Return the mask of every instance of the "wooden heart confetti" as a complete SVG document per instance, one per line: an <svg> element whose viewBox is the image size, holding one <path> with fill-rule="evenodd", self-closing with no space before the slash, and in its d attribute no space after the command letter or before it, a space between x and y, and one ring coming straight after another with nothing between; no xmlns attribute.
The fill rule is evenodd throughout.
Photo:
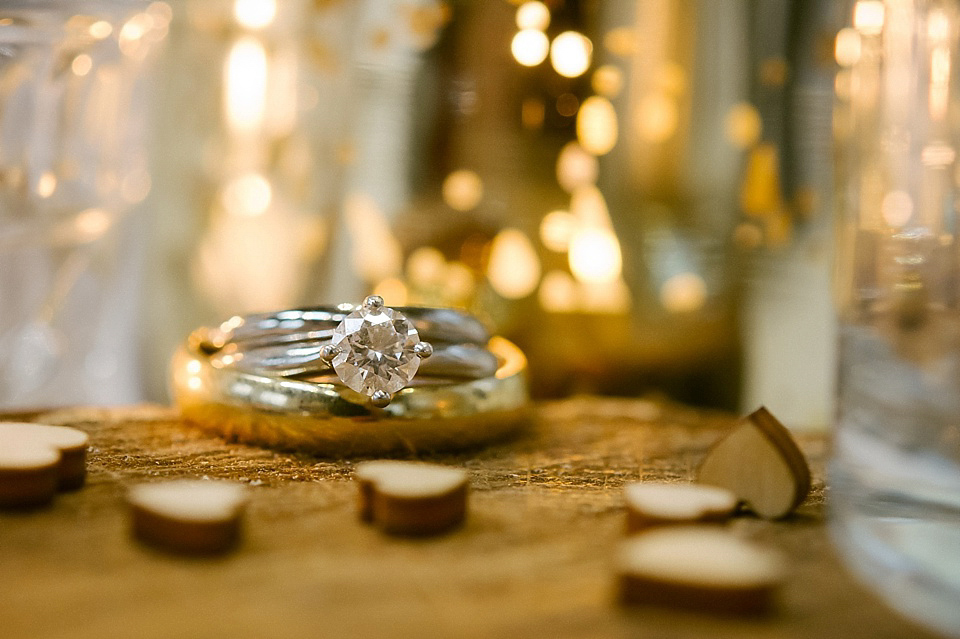
<svg viewBox="0 0 960 639"><path fill-rule="evenodd" d="M361 519L371 522L388 533L399 535L430 535L447 531L461 524L466 517L468 486L468 475L462 470L443 466L410 462L388 461L373 461L358 464L355 474L359 487L360 499L359 510Z"/></svg>
<svg viewBox="0 0 960 639"><path fill-rule="evenodd" d="M763 518L772 519L782 518L791 513L806 497L810 489L810 473L806 460L788 431L768 410L762 407L745 419L711 448L699 468L698 482L729 489L752 511Z"/></svg>
<svg viewBox="0 0 960 639"><path fill-rule="evenodd" d="M247 500L246 489L236 482L208 480L174 480L163 482L137 485L130 489L127 499L131 508L133 533L142 541L177 552L203 554L223 552L235 544L239 536L242 513Z"/></svg>
<svg viewBox="0 0 960 639"><path fill-rule="evenodd" d="M13 438L9 436L0 441L0 507L30 507L49 503L53 498L57 489L60 454L56 449L31 439L14 443Z"/></svg>
<svg viewBox="0 0 960 639"><path fill-rule="evenodd" d="M709 485L656 482L635 482L625 485L624 492L627 514L627 533L635 533L655 526L725 521L737 507L738 499L733 493L726 489Z"/></svg>
<svg viewBox="0 0 960 639"><path fill-rule="evenodd" d="M755 546L722 529L712 526L684 526L660 528L636 535L622 543L617 558L617 567L620 601L626 604L651 604L729 614L758 614L770 609L777 586L783 581L784 569L779 554Z"/></svg>
<svg viewBox="0 0 960 639"><path fill-rule="evenodd" d="M85 482L86 472L86 452L89 441L88 435L84 432L74 428L33 423L11 422L0 422L0 449L8 459L29 457L34 454L24 450L23 456L18 451L25 448L30 449L38 447L46 448L56 453L55 487L63 490L79 488ZM12 473L4 473L5 477L10 477Z"/></svg>

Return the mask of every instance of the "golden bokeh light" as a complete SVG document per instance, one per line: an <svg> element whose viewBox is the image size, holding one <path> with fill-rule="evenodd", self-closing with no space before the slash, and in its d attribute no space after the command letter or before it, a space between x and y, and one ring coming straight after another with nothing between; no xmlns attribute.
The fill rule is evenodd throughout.
<svg viewBox="0 0 960 639"><path fill-rule="evenodd" d="M562 253L567 251L577 223L575 217L567 211L557 210L546 214L539 225L539 236L542 244L548 249L555 252Z"/></svg>
<svg viewBox="0 0 960 639"><path fill-rule="evenodd" d="M91 56L87 54L80 54L74 58L71 64L71 69L74 75L82 77L87 75L92 68L93 62Z"/></svg>
<svg viewBox="0 0 960 639"><path fill-rule="evenodd" d="M684 313L696 311L702 308L707 298L707 288L703 278L694 273L687 272L673 275L662 284L660 291L660 301L664 308L671 313Z"/></svg>
<svg viewBox="0 0 960 639"><path fill-rule="evenodd" d="M250 172L237 177L230 181L222 191L222 203L225 210L233 215L252 217L264 214L268 209L272 201L273 193L270 182L260 173Z"/></svg>
<svg viewBox="0 0 960 639"><path fill-rule="evenodd" d="M886 194L883 199L881 205L881 214L885 222L890 226L896 228L902 227L909 222L913 214L914 206L912 198L907 192L900 190L895 190Z"/></svg>
<svg viewBox="0 0 960 639"><path fill-rule="evenodd" d="M542 99L535 97L530 97L523 100L521 107L521 122L524 128L534 130L542 128L545 117L545 106Z"/></svg>
<svg viewBox="0 0 960 639"><path fill-rule="evenodd" d="M579 111L576 126L578 139L582 147L588 152L597 156L603 155L610 152L616 144L618 136L618 128L616 112L610 101L603 97L597 96L592 96L585 100Z"/></svg>
<svg viewBox="0 0 960 639"><path fill-rule="evenodd" d="M519 6L516 13L516 23L518 28L522 30L527 29L532 29L543 31L548 27L551 19L550 12L547 6L541 2L537 1L528 1Z"/></svg>
<svg viewBox="0 0 960 639"><path fill-rule="evenodd" d="M579 289L579 306L582 311L595 314L622 314L628 312L631 304L631 297L629 289L623 279L619 277L606 282L589 284L580 284Z"/></svg>
<svg viewBox="0 0 960 639"><path fill-rule="evenodd" d="M853 25L861 33L865 35L878 35L882 32L885 20L885 8L883 0L858 0L854 8Z"/></svg>
<svg viewBox="0 0 960 639"><path fill-rule="evenodd" d="M677 104L671 97L659 92L649 94L640 100L636 113L636 125L638 134L643 141L651 143L662 143L671 138L676 132L679 122L679 116Z"/></svg>
<svg viewBox="0 0 960 639"><path fill-rule="evenodd" d="M725 134L728 140L737 148L746 149L756 144L761 138L763 126L761 116L754 106L745 102L741 102L732 106L727 115L725 123Z"/></svg>
<svg viewBox="0 0 960 639"><path fill-rule="evenodd" d="M590 65L592 56L592 43L587 37L577 31L567 31L558 35L553 41L550 47L551 64L558 74L571 78L578 77L587 71Z"/></svg>
<svg viewBox="0 0 960 639"><path fill-rule="evenodd" d="M254 30L263 28L270 25L274 20L277 8L276 0L235 0L233 7L234 16L238 24L248 29Z"/></svg>
<svg viewBox="0 0 960 639"><path fill-rule="evenodd" d="M409 304L409 296L407 287L404 282L397 278L387 278L378 282L372 291L372 294L382 297L387 305L392 306L403 306Z"/></svg>
<svg viewBox="0 0 960 639"><path fill-rule="evenodd" d="M755 224L748 222L741 222L735 229L733 235L733 242L737 248L747 251L757 249L763 242L763 230Z"/></svg>
<svg viewBox="0 0 960 639"><path fill-rule="evenodd" d="M573 141L566 144L561 150L558 156L556 171L558 183L566 191L571 193L582 187L591 186L596 183L599 173L599 164L597 158L583 149L578 142Z"/></svg>
<svg viewBox="0 0 960 639"><path fill-rule="evenodd" d="M561 313L574 312L577 308L577 284L567 272L559 270L553 270L545 274L538 290L538 300L541 307L548 312Z"/></svg>
<svg viewBox="0 0 960 639"><path fill-rule="evenodd" d="M498 233L492 242L486 276L495 292L507 299L520 299L533 293L539 283L541 272L541 266L535 250L529 239L522 231L512 228L505 228Z"/></svg>
<svg viewBox="0 0 960 639"><path fill-rule="evenodd" d="M407 259L405 272L408 279L414 286L423 287L435 286L442 282L445 275L446 265L446 260L442 252L433 247L423 246L414 250Z"/></svg>
<svg viewBox="0 0 960 639"><path fill-rule="evenodd" d="M238 39L232 46L225 65L225 113L228 124L235 132L246 133L255 132L262 125L265 113L268 72L268 65L266 52L261 42L255 38L248 36Z"/></svg>
<svg viewBox="0 0 960 639"><path fill-rule="evenodd" d="M840 30L837 34L835 41L834 53L837 63L841 66L847 67L855 65L860 59L862 48L861 37L859 32L855 29L847 27Z"/></svg>
<svg viewBox="0 0 960 639"><path fill-rule="evenodd" d="M36 192L42 198L49 198L54 192L57 185L57 178L52 172L47 171L40 176L37 183Z"/></svg>
<svg viewBox="0 0 960 639"><path fill-rule="evenodd" d="M445 203L455 210L465 212L469 211L477 207L483 198L483 183L478 174L473 171L465 169L461 169L451 172L445 179L442 186L442 196Z"/></svg>
<svg viewBox="0 0 960 639"><path fill-rule="evenodd" d="M590 283L604 283L614 281L620 277L622 266L622 257L619 243L612 230L608 228L598 227L579 228L571 239L568 258L570 269L576 279L581 282Z"/></svg>
<svg viewBox="0 0 960 639"><path fill-rule="evenodd" d="M546 34L536 29L523 29L515 34L511 43L511 51L515 59L519 64L530 67L540 65L546 58L550 49L550 44Z"/></svg>
<svg viewBox="0 0 960 639"><path fill-rule="evenodd" d="M443 285L443 294L448 301L459 302L466 300L469 296L473 294L475 287L475 280L473 272L467 265L459 261L447 263Z"/></svg>
<svg viewBox="0 0 960 639"><path fill-rule="evenodd" d="M610 227L611 221L606 201L601 191L594 185L577 188L572 194L570 206L570 211L582 227Z"/></svg>
<svg viewBox="0 0 960 639"><path fill-rule="evenodd" d="M109 37L113 30L112 26L108 21L100 20L91 24L89 28L89 32L92 37L99 40Z"/></svg>
<svg viewBox="0 0 960 639"><path fill-rule="evenodd" d="M608 64L600 67L593 73L591 81L591 87L597 94L608 98L613 98L620 94L623 86L623 73L619 68L613 65Z"/></svg>
<svg viewBox="0 0 960 639"><path fill-rule="evenodd" d="M637 40L636 35L633 29L629 27L617 27L608 32L603 38L604 46L611 54L623 57L630 57L637 51Z"/></svg>
<svg viewBox="0 0 960 639"><path fill-rule="evenodd" d="M375 282L398 276L402 261L402 252L400 244L393 233L388 220L377 201L366 193L356 192L347 195L344 200L343 211L352 241L351 262L355 272L368 281Z"/></svg>

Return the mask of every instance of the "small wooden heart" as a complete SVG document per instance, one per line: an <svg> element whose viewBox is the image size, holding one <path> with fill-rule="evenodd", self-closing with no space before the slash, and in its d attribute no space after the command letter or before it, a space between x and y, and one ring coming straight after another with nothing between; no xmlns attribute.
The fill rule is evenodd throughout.
<svg viewBox="0 0 960 639"><path fill-rule="evenodd" d="M764 518L777 519L787 516L805 499L810 489L810 473L806 460L787 429L766 409L766 408L761 407L745 419L711 448L699 468L698 482L721 487L732 491L751 511Z"/></svg>

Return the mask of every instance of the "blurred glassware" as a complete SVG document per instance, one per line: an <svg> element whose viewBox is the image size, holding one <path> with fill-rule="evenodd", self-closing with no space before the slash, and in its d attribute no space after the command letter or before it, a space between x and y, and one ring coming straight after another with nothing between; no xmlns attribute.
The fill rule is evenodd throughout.
<svg viewBox="0 0 960 639"><path fill-rule="evenodd" d="M155 235L162 253L153 277L151 361L160 363L191 326L231 313L357 298L376 291L394 305L406 303L462 306L484 316L529 351L535 389L549 396L581 390L634 394L657 384L683 399L734 406L739 396L741 287L745 254L789 245L793 230L812 217L810 201L790 195L811 190L781 177L783 99L790 71L788 40L794 0L722 5L711 0L640 0L616 3L511 1L361 0L352 3L260 0L189 0L172 28L166 127L183 132L166 138L157 184L166 210Z"/></svg>
<svg viewBox="0 0 960 639"><path fill-rule="evenodd" d="M833 535L850 568L904 614L953 636L960 636L960 424L960 262L958 258L958 184L956 154L960 140L957 57L960 52L960 5L954 0L862 0L848 5L848 25L836 36L836 118L838 210L837 289L840 312L839 413L830 476L830 512Z"/></svg>
<svg viewBox="0 0 960 639"><path fill-rule="evenodd" d="M71 404L131 402L140 398L136 361L139 331L135 330L139 272L143 243L140 231L126 215L147 196L151 183L144 143L148 96L144 68L166 31L171 11L167 3L127 0L84 2L44 0L13 0L0 5L0 408L19 408Z"/></svg>

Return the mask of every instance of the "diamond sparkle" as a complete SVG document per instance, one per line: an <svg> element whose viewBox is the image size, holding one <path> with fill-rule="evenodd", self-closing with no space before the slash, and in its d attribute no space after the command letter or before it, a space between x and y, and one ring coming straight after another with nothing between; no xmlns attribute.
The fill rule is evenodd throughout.
<svg viewBox="0 0 960 639"><path fill-rule="evenodd" d="M421 339L414 325L402 314L388 307L373 308L360 307L345 317L334 331L331 344L337 348L337 353L331 363L340 380L347 386L357 392L370 396L379 391L392 394L402 389L412 380L420 365L420 358L414 350Z"/></svg>

